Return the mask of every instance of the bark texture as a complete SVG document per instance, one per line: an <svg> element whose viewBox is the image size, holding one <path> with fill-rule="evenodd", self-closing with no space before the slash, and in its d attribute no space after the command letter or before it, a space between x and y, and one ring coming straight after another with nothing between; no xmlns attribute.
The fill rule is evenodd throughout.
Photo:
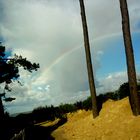
<svg viewBox="0 0 140 140"><path fill-rule="evenodd" d="M128 11L127 0L119 0L120 2L120 7L122 18L122 27L124 42L126 56L127 66L128 77L130 92L130 102L132 110L134 115L140 115L140 103L137 87L136 72L135 67L135 63L133 51L131 36L130 29L129 15Z"/></svg>
<svg viewBox="0 0 140 140"><path fill-rule="evenodd" d="M88 74L89 83L91 96L92 100L92 104L93 116L94 118L98 116L99 114L97 107L96 91L95 86L94 77L91 58L90 48L89 39L88 30L86 18L85 9L84 2L83 0L79 0L80 4L81 14L82 24L83 28L84 42L86 57L87 68Z"/></svg>

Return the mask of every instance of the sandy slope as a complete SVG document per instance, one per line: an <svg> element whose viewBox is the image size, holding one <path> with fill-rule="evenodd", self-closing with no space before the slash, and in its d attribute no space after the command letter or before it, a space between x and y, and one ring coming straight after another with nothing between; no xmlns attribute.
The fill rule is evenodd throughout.
<svg viewBox="0 0 140 140"><path fill-rule="evenodd" d="M130 107L128 100L128 98L126 98L119 101L115 101L109 100L105 103L104 104L99 116L95 119L93 119L92 114L90 111L86 112L87 111L80 110L76 113L68 114L68 122L61 126L52 133L52 136L57 140L140 140L140 116L137 117L133 116Z"/></svg>

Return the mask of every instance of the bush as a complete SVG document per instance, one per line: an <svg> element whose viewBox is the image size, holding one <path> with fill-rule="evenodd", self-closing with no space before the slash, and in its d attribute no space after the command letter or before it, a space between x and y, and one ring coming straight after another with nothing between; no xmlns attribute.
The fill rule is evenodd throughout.
<svg viewBox="0 0 140 140"><path fill-rule="evenodd" d="M122 99L130 95L129 85L128 81L127 83L123 83L120 87L118 91L118 99Z"/></svg>

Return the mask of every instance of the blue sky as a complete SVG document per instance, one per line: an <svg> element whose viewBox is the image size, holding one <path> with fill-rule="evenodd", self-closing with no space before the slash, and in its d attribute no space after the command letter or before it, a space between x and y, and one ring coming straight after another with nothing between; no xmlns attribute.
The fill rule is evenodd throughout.
<svg viewBox="0 0 140 140"><path fill-rule="evenodd" d="M10 103L5 104L6 109L11 113L13 113L31 110L36 107L44 105L57 105L63 102L64 103L73 102L87 98L90 95L89 90L87 73L85 57L82 28L80 13L79 2L74 0L45 0L47 1L41 0L40 1L32 0L25 1L19 0L0 0L0 16L1 20L0 25L0 36L4 41L4 45L8 47L7 49L12 51L12 55L15 53L22 55L32 61L40 63L41 67L39 71L32 74L21 69L21 80L25 85L21 87L17 84L12 84L12 93L8 93L7 96L11 94L17 99ZM97 91L97 94L116 90L123 83L127 81L126 65L121 26L121 16L119 6L119 1L111 0L106 1L100 0L86 0L85 4L88 24L92 58L94 69L95 79ZM140 70L140 59L139 55L140 49L139 45L140 35L140 0L128 0L132 36L135 55L137 73L139 74Z"/></svg>
<svg viewBox="0 0 140 140"><path fill-rule="evenodd" d="M103 67L98 71L98 75L99 77L106 76L106 74L112 73L114 72L127 70L126 63L125 49L124 46L122 35L114 37L112 37L108 38L106 43L107 47L107 49L106 49L101 57L100 65ZM139 53L140 49L139 44L140 33L133 33L132 36L133 47L135 59L136 69L139 74L140 70L140 66L139 68L140 62L140 58ZM107 67L106 64L109 63L109 64Z"/></svg>
<svg viewBox="0 0 140 140"><path fill-rule="evenodd" d="M122 71L124 70L126 66L125 57L125 53L123 43L123 41L120 36L118 38L118 36L114 38L114 37L109 38L106 43L107 47L107 49L106 49L101 57L101 61L100 62L102 67L101 68L98 72L99 72L99 76L106 76L106 74L113 73L113 72Z"/></svg>

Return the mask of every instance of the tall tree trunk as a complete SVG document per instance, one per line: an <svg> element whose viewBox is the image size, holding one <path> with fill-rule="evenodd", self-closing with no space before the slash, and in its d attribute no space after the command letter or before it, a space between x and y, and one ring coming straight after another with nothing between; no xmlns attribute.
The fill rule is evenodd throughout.
<svg viewBox="0 0 140 140"><path fill-rule="evenodd" d="M90 90L92 100L92 104L93 116L94 118L98 116L99 114L97 107L96 95L96 91L95 87L94 78L92 66L92 64L90 50L89 38L88 34L88 30L86 18L85 9L84 2L83 0L79 0L80 4L81 12L81 16L83 29L84 41L85 48L86 58L87 65L88 75Z"/></svg>
<svg viewBox="0 0 140 140"><path fill-rule="evenodd" d="M0 121L3 120L4 116L4 109L2 101L2 98L0 94Z"/></svg>
<svg viewBox="0 0 140 140"><path fill-rule="evenodd" d="M125 49L127 65L128 78L130 91L130 102L132 110L134 115L140 115L140 102L138 93L137 88L137 82L136 77L135 64L134 60L133 49L132 45L130 29L129 16L127 4L127 1L125 0L120 0L120 7L122 18L122 28L124 40Z"/></svg>

